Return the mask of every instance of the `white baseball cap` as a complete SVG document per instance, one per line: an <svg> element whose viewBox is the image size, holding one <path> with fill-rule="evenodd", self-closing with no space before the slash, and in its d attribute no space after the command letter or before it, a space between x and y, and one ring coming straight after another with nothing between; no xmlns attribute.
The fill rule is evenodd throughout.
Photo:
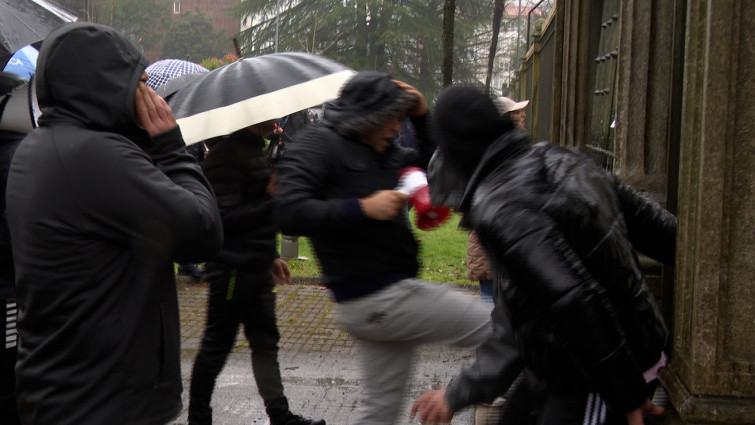
<svg viewBox="0 0 755 425"><path fill-rule="evenodd" d="M499 111L502 115L509 112L516 111L523 109L528 106L530 100L526 100L519 102L517 102L507 97L499 97L494 101Z"/></svg>

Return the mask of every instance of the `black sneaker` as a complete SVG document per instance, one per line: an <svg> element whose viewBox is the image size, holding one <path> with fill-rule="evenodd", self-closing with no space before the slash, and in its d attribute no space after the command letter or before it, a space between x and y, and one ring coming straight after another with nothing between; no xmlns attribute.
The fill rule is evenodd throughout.
<svg viewBox="0 0 755 425"><path fill-rule="evenodd" d="M285 420L281 422L274 422L274 425L326 425L325 421L321 419L317 420L310 419L302 417L302 416L291 413L289 413Z"/></svg>

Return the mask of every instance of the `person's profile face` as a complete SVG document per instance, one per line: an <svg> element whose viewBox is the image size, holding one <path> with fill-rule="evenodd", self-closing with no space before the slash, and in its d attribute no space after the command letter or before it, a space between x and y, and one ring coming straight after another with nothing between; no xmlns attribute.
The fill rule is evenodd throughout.
<svg viewBox="0 0 755 425"><path fill-rule="evenodd" d="M526 129L525 125L526 113L524 109L519 109L521 110L512 111L510 112L512 120L515 126L520 128L522 129Z"/></svg>
<svg viewBox="0 0 755 425"><path fill-rule="evenodd" d="M392 145L393 141L398 135L401 129L401 125L403 121L403 117L399 117L386 123L377 129L361 136L363 142L369 145L378 153L383 153Z"/></svg>

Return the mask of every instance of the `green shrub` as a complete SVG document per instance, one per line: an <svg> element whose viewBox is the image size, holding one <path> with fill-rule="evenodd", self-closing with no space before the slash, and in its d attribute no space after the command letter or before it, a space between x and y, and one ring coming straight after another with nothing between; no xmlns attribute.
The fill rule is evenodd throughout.
<svg viewBox="0 0 755 425"><path fill-rule="evenodd" d="M461 216L455 213L450 220L439 228L429 231L422 231L415 228L415 236L420 242L420 277L427 280L442 282L464 283L473 284L466 277L466 259L467 231L457 228ZM310 277L319 276L321 272L309 238L301 237L298 240L298 254L300 259L292 259L286 260L293 276ZM412 223L415 215L411 214Z"/></svg>

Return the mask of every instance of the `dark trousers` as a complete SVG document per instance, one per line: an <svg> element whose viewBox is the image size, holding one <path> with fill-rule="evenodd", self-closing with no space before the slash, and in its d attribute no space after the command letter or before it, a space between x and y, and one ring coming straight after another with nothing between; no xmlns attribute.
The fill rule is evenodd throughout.
<svg viewBox="0 0 755 425"><path fill-rule="evenodd" d="M210 401L217 377L221 371L234 345L239 326L243 323L245 335L251 349L251 363L258 391L264 402L267 413L273 423L277 422L288 414L288 401L284 395L278 360L278 344L280 336L276 323L274 281L270 271L250 272L217 263L207 263L206 268L207 278L210 283L210 293L205 331L200 350L195 360L190 387L189 414L189 425L212 424Z"/></svg>
<svg viewBox="0 0 755 425"><path fill-rule="evenodd" d="M538 425L580 425L584 424L599 425L626 425L626 415L623 412L619 413L604 409L602 414L597 412L598 408L594 409L587 408L589 394L577 391L573 393L562 393L550 392L545 399L544 404L539 413Z"/></svg>
<svg viewBox="0 0 755 425"><path fill-rule="evenodd" d="M506 401L499 416L498 425L538 425L538 415L541 411L543 407L546 395L546 386L529 371L525 369L514 382L509 390L504 395Z"/></svg>
<svg viewBox="0 0 755 425"><path fill-rule="evenodd" d="M594 393L590 394L576 390L572 392L554 391L549 391L546 396L542 407L539 412L537 425L623 425L627 424L626 412L618 412L608 409L604 402ZM657 380L647 385L647 394L650 399L657 386Z"/></svg>
<svg viewBox="0 0 755 425"><path fill-rule="evenodd" d="M20 423L15 395L15 378L14 369L16 361L17 349L17 336L16 327L17 307L14 299L8 299L0 298L0 322L3 333L0 342L0 377L0 424L16 425Z"/></svg>

